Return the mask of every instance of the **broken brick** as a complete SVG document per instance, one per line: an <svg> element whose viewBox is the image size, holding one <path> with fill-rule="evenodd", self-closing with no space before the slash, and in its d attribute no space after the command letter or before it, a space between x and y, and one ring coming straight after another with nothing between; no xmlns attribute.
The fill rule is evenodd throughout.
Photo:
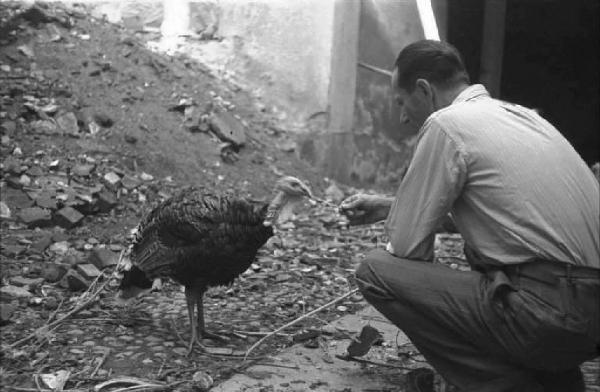
<svg viewBox="0 0 600 392"><path fill-rule="evenodd" d="M55 220L58 225L64 228L71 228L79 224L84 217L80 212L71 207L65 207L55 213Z"/></svg>
<svg viewBox="0 0 600 392"><path fill-rule="evenodd" d="M93 264L85 263L87 264L77 264L76 267L77 272L78 272L84 277L88 279L94 279L100 275L101 275L101 271Z"/></svg>
<svg viewBox="0 0 600 392"><path fill-rule="evenodd" d="M114 208L117 204L117 200L115 195L111 192L107 190L103 190L97 194L96 205L100 213L104 213L108 212Z"/></svg>
<svg viewBox="0 0 600 392"><path fill-rule="evenodd" d="M118 261L118 257L116 253L109 250L105 248L97 248L93 250L88 259L88 261L94 265L99 269L102 269L111 266L117 265Z"/></svg>
<svg viewBox="0 0 600 392"><path fill-rule="evenodd" d="M30 207L22 210L18 215L21 220L30 228L35 227L41 227L48 226L52 223L50 210L45 209L37 207Z"/></svg>

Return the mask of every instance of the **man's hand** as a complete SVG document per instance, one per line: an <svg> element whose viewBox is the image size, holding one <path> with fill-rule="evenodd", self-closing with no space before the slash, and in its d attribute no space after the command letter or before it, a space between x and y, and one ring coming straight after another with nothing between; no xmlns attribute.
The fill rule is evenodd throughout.
<svg viewBox="0 0 600 392"><path fill-rule="evenodd" d="M383 196L362 194L355 194L342 201L338 208L340 212L348 218L350 225L361 225L374 223L386 219L394 199Z"/></svg>

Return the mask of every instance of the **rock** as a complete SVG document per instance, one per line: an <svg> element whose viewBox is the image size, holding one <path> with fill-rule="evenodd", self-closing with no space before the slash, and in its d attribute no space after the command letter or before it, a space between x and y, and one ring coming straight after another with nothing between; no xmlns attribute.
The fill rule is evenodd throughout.
<svg viewBox="0 0 600 392"><path fill-rule="evenodd" d="M52 222L50 210L45 209L37 207L31 207L23 209L19 214L19 218L30 228L37 227L43 227L51 225Z"/></svg>
<svg viewBox="0 0 600 392"><path fill-rule="evenodd" d="M67 112L57 117L56 121L59 127L65 134L72 135L77 135L79 132L79 128L75 114L71 112Z"/></svg>
<svg viewBox="0 0 600 392"><path fill-rule="evenodd" d="M121 183L123 187L129 190L132 190L138 187L141 183L140 181L128 175L126 175L121 179Z"/></svg>
<svg viewBox="0 0 600 392"><path fill-rule="evenodd" d="M297 148L297 144L296 142L292 140L289 140L279 144L279 147L282 151L287 152L294 152Z"/></svg>
<svg viewBox="0 0 600 392"><path fill-rule="evenodd" d="M52 242L52 239L50 235L44 235L31 244L30 249L37 253L42 253L49 247Z"/></svg>
<svg viewBox="0 0 600 392"><path fill-rule="evenodd" d="M107 190L103 190L96 195L96 199L95 203L98 211L102 213L106 213L113 209L117 204L117 200L115 195L111 192Z"/></svg>
<svg viewBox="0 0 600 392"><path fill-rule="evenodd" d="M101 272L95 265L87 263L85 264L78 264L76 267L76 271L78 272L84 277L88 279L92 280L101 275Z"/></svg>
<svg viewBox="0 0 600 392"><path fill-rule="evenodd" d="M61 242L56 242L52 244L49 248L50 251L57 254L61 255L65 255L69 249L70 245L69 245L68 241L59 241Z"/></svg>
<svg viewBox="0 0 600 392"><path fill-rule="evenodd" d="M143 172L140 175L140 179L144 181L151 181L155 178L153 176L147 173Z"/></svg>
<svg viewBox="0 0 600 392"><path fill-rule="evenodd" d="M114 120L104 113L95 113L93 116L94 121L99 125L105 128L109 128L114 124Z"/></svg>
<svg viewBox="0 0 600 392"><path fill-rule="evenodd" d="M7 285L0 288L0 296L3 300L6 298L10 299L14 299L27 298L32 297L32 294L25 288L12 285Z"/></svg>
<svg viewBox="0 0 600 392"><path fill-rule="evenodd" d="M0 218L5 219L7 219L11 217L11 211L7 204L5 202L1 201L0 202Z"/></svg>
<svg viewBox="0 0 600 392"><path fill-rule="evenodd" d="M44 307L48 310L53 310L57 309L58 305L58 300L54 297L47 297L44 303Z"/></svg>
<svg viewBox="0 0 600 392"><path fill-rule="evenodd" d="M120 182L121 178L119 175L114 172L109 172L104 175L104 177L103 177L107 184L113 187L114 187Z"/></svg>
<svg viewBox="0 0 600 392"><path fill-rule="evenodd" d="M214 113L209 120L210 129L222 140L226 142L231 142L236 149L238 149L246 143L246 131L244 125L235 117L229 112L222 112L218 113Z"/></svg>
<svg viewBox="0 0 600 392"><path fill-rule="evenodd" d="M55 213L55 220L58 225L65 228L71 228L79 224L84 217L80 212L71 207L65 207Z"/></svg>
<svg viewBox="0 0 600 392"><path fill-rule="evenodd" d="M0 192L3 200L9 208L16 209L22 209L27 208L32 206L34 202L26 193L20 190L12 188L5 188Z"/></svg>
<svg viewBox="0 0 600 392"><path fill-rule="evenodd" d="M12 304L4 304L4 303L0 305L0 325L5 325L9 323L11 318L14 313L15 309L16 311L16 306Z"/></svg>
<svg viewBox="0 0 600 392"><path fill-rule="evenodd" d="M19 183L23 186L27 187L31 185L31 178L25 174L23 174L19 179Z"/></svg>
<svg viewBox="0 0 600 392"><path fill-rule="evenodd" d="M207 373L203 371L198 371L193 374L192 379L193 388L200 391L208 391L212 386L214 382L212 377Z"/></svg>
<svg viewBox="0 0 600 392"><path fill-rule="evenodd" d="M111 266L117 265L118 261L118 257L117 254L105 248L95 248L92 252L87 260L99 269L102 269Z"/></svg>
<svg viewBox="0 0 600 392"><path fill-rule="evenodd" d="M81 164L74 166L72 169L72 173L75 175L83 177L88 177L94 169L96 165L90 164Z"/></svg>
<svg viewBox="0 0 600 392"><path fill-rule="evenodd" d="M72 291L78 291L85 290L89 286L89 282L80 274L76 271L71 268L61 280L60 285L65 288L67 288Z"/></svg>
<svg viewBox="0 0 600 392"><path fill-rule="evenodd" d="M47 282L54 283L60 281L68 271L69 267L68 265L59 263L47 263L42 265L42 276Z"/></svg>
<svg viewBox="0 0 600 392"><path fill-rule="evenodd" d="M25 247L20 245L13 244L11 245L6 245L5 244L3 253L8 256L11 257L17 256L21 254L25 251Z"/></svg>
<svg viewBox="0 0 600 392"><path fill-rule="evenodd" d="M39 177L44 175L44 173L40 167L38 166L33 166L27 170L27 174L34 177Z"/></svg>
<svg viewBox="0 0 600 392"><path fill-rule="evenodd" d="M38 207L54 211L58 208L57 202L56 200L51 193L47 192L41 192L43 193L39 194L35 200L35 203Z"/></svg>
<svg viewBox="0 0 600 392"><path fill-rule="evenodd" d="M22 287L26 288L27 290L32 291L36 289L38 287L44 282L44 278L28 278L20 276L17 276L10 278L10 283L15 286Z"/></svg>
<svg viewBox="0 0 600 392"><path fill-rule="evenodd" d="M48 120L38 120L30 123L30 125L34 132L46 135L54 135L59 133L57 125L53 122Z"/></svg>

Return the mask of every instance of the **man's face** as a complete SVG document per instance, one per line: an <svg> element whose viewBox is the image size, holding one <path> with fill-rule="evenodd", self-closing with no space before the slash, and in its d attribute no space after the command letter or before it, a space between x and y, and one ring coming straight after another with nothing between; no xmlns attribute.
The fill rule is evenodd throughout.
<svg viewBox="0 0 600 392"><path fill-rule="evenodd" d="M434 111L433 97L431 87L427 81L419 79L413 91L409 93L407 90L398 87L398 79L397 70L394 70L392 77L392 83L394 102L399 109L400 120L402 124L405 124L418 131L426 120Z"/></svg>

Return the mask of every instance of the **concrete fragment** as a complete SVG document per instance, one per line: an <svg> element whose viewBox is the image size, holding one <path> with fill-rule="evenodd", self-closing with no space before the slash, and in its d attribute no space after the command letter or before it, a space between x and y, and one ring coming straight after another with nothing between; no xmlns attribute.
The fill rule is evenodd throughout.
<svg viewBox="0 0 600 392"><path fill-rule="evenodd" d="M3 300L10 299L30 298L32 295L27 289L20 287L12 285L5 285L0 288L0 298Z"/></svg>
<svg viewBox="0 0 600 392"><path fill-rule="evenodd" d="M60 128L65 134L72 135L77 135L79 132L79 128L76 116L72 112L68 112L60 115L56 118L57 123Z"/></svg>
<svg viewBox="0 0 600 392"><path fill-rule="evenodd" d="M235 117L229 112L221 112L219 113L214 113L209 120L210 129L223 141L230 142L237 148L243 146L246 142L246 130L244 125Z"/></svg>
<svg viewBox="0 0 600 392"><path fill-rule="evenodd" d="M35 227L43 227L51 225L52 222L51 217L51 213L49 210L37 207L30 207L22 210L18 215L21 220L30 228Z"/></svg>
<svg viewBox="0 0 600 392"><path fill-rule="evenodd" d="M12 285L25 288L30 291L34 290L42 284L44 280L43 278L28 278L21 276L17 276L10 278L10 280L9 280Z"/></svg>
<svg viewBox="0 0 600 392"><path fill-rule="evenodd" d="M72 173L75 175L85 177L89 176L96 166L92 164L81 164L74 166L72 169Z"/></svg>
<svg viewBox="0 0 600 392"><path fill-rule="evenodd" d="M0 325L5 325L9 323L16 308L13 304L9 304L4 303L0 304Z"/></svg>
<svg viewBox="0 0 600 392"><path fill-rule="evenodd" d="M60 281L65 275L69 269L69 265L61 263L47 263L42 265L41 275L47 282L54 283Z"/></svg>
<svg viewBox="0 0 600 392"><path fill-rule="evenodd" d="M114 252L110 251L109 249L103 248L95 248L92 252L87 260L99 269L102 269L111 266L117 265L118 261L118 255Z"/></svg>
<svg viewBox="0 0 600 392"><path fill-rule="evenodd" d="M141 183L140 181L128 175L126 175L121 179L121 183L123 187L129 190L131 190L137 188Z"/></svg>
<svg viewBox="0 0 600 392"><path fill-rule="evenodd" d="M109 185L113 186L113 187L117 185L121 179L121 177L117 174L114 172L109 172L104 175L104 179Z"/></svg>
<svg viewBox="0 0 600 392"><path fill-rule="evenodd" d="M99 212L104 213L108 212L116 206L117 202L116 196L111 192L107 190L103 190L96 195L96 206Z"/></svg>
<svg viewBox="0 0 600 392"><path fill-rule="evenodd" d="M65 228L71 228L79 224L84 217L80 212L71 207L65 207L55 213L55 220L58 225Z"/></svg>
<svg viewBox="0 0 600 392"><path fill-rule="evenodd" d="M86 279L78 272L72 269L70 269L66 274L60 281L60 287L67 288L72 291L78 291L85 290L89 286L90 282Z"/></svg>
<svg viewBox="0 0 600 392"><path fill-rule="evenodd" d="M2 189L2 198L9 208L20 209L28 208L32 206L34 202L29 197L26 193L21 190L11 188Z"/></svg>
<svg viewBox="0 0 600 392"><path fill-rule="evenodd" d="M84 263L86 264L77 264L76 267L76 271L80 273L81 275L87 279L93 280L101 274L101 272L95 265L88 263Z"/></svg>
<svg viewBox="0 0 600 392"><path fill-rule="evenodd" d="M31 250L37 253L42 253L49 247L52 242L51 236L49 235L45 235L40 238L31 244L30 249Z"/></svg>
<svg viewBox="0 0 600 392"><path fill-rule="evenodd" d="M5 219L7 219L11 217L11 211L7 204L5 202L1 201L0 202L0 218Z"/></svg>

